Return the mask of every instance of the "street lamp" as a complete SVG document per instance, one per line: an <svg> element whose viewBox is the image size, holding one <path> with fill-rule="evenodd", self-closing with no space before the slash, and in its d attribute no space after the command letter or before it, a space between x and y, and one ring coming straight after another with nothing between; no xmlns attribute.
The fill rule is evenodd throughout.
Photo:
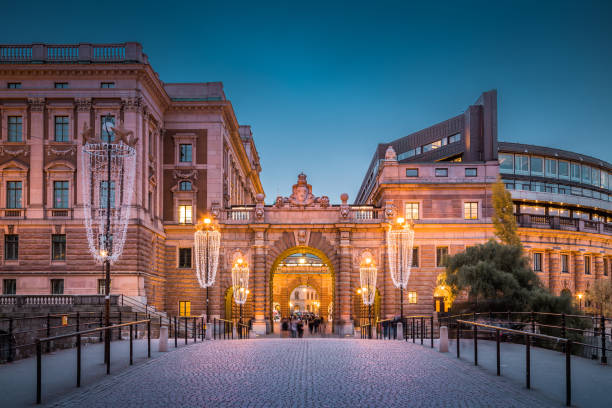
<svg viewBox="0 0 612 408"><path fill-rule="evenodd" d="M377 270L375 265L370 257L366 257L362 262L360 269L360 274L361 292L363 303L368 306L369 332L368 337L372 338L372 305L375 301Z"/></svg>
<svg viewBox="0 0 612 408"><path fill-rule="evenodd" d="M206 322L210 322L209 303L209 289L215 282L218 265L220 241L220 232L215 229L211 219L207 217L200 223L196 227L196 231L194 234L194 242L196 270L196 274L199 284L202 288L206 288Z"/></svg>
<svg viewBox="0 0 612 408"><path fill-rule="evenodd" d="M90 253L96 262L104 265L105 277L105 325L110 327L110 266L118 260L122 253L126 238L134 188L136 153L135 145L138 140L130 136L133 132L125 130L122 124L109 130L109 121L104 121L104 135L95 135L94 130L85 124L82 135L85 142L82 148L82 170L81 178L84 220ZM105 363L108 363L110 352L110 333L108 329L105 333Z"/></svg>
<svg viewBox="0 0 612 408"><path fill-rule="evenodd" d="M579 310L582 310L582 306L581 301L583 297L583 294L582 293L578 293L577 296L579 300Z"/></svg>
<svg viewBox="0 0 612 408"><path fill-rule="evenodd" d="M233 294L235 303L239 305L240 311L240 324L242 324L242 319L243 305L247 300L249 292L248 288L249 280L249 268L247 263L240 257L239 257L234 264L231 271L232 276Z"/></svg>
<svg viewBox="0 0 612 408"><path fill-rule="evenodd" d="M409 224L405 222L404 218L399 217L396 221L396 225L391 225L387 233L387 237L389 269L394 286L400 290L401 294L400 312L402 323L403 321L403 307L404 291L408 284L412 263L414 235L414 231Z"/></svg>

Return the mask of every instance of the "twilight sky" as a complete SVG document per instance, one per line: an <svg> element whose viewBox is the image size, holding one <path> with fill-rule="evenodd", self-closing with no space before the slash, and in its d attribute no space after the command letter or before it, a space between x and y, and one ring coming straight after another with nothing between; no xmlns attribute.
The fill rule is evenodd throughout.
<svg viewBox="0 0 612 408"><path fill-rule="evenodd" d="M343 191L354 199L377 143L393 140L463 112L484 90L498 89L499 139L566 149L612 162L612 1L450 1L422 7L423 1L275 2L271 3L228 1L166 2L123 1L119 2L10 2L0 26L0 43L141 42L152 66L164 82L192 82L221 81L241 124L251 124L263 169L261 176L269 203L279 194L288 195L300 171L307 173L315 195L328 195L335 204Z"/></svg>

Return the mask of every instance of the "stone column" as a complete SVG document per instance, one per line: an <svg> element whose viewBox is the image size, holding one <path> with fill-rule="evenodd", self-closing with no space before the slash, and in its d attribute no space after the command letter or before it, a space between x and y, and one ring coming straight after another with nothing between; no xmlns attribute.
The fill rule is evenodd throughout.
<svg viewBox="0 0 612 408"><path fill-rule="evenodd" d="M603 278L603 256L600 254L596 255L592 255L592 273L594 276L596 280Z"/></svg>
<svg viewBox="0 0 612 408"><path fill-rule="evenodd" d="M580 252L573 252L572 255L572 264L573 268L572 272L572 276L574 284L574 289L573 293L574 297L577 293L584 293L585 288L584 267L584 254Z"/></svg>
<svg viewBox="0 0 612 408"><path fill-rule="evenodd" d="M29 205L25 202L26 196L22 195L22 206L27 209L27 214L28 218L44 218L44 202L43 202L45 183L43 150L44 128L44 118L45 98L32 98L28 100L30 112L30 119L28 132L31 140L27 140L27 135L25 132L22 136L24 142L30 143L30 160L29 179L28 183L29 191L27 197L29 200ZM25 131L27 125L21 128ZM22 118L25 125L26 118Z"/></svg>
<svg viewBox="0 0 612 408"><path fill-rule="evenodd" d="M254 316L253 329L257 335L266 335L266 327L265 305L266 299L266 282L265 241L265 227L257 226L254 227L255 237L253 247L252 245L254 256L253 269L254 287L253 291L254 311Z"/></svg>
<svg viewBox="0 0 612 408"><path fill-rule="evenodd" d="M76 128L77 154L77 159L76 163L77 169L77 181L75 187L77 193L76 195L75 218L79 219L83 217L82 209L83 203L83 198L81 188L81 178L84 172L82 165L82 147L85 142L82 136L83 126L92 127L96 124L90 123L92 103L91 98L76 98L75 101L76 108L75 123L73 124Z"/></svg>
<svg viewBox="0 0 612 408"><path fill-rule="evenodd" d="M353 335L353 323L351 319L351 289L350 281L352 264L351 260L350 239L350 229L340 227L340 241L339 254L340 256L339 269L336 273L336 303L338 320L336 323L337 332L341 335Z"/></svg>

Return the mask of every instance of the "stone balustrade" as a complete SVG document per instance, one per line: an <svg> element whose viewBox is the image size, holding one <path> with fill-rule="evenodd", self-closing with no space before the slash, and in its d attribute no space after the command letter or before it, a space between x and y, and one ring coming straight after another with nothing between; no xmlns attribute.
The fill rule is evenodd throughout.
<svg viewBox="0 0 612 408"><path fill-rule="evenodd" d="M0 62L5 63L63 63L68 62L91 63L112 63L121 62L148 63L147 56L142 51L142 45L136 42L128 42L117 44L91 44L87 43L60 45L52 44L0 45Z"/></svg>

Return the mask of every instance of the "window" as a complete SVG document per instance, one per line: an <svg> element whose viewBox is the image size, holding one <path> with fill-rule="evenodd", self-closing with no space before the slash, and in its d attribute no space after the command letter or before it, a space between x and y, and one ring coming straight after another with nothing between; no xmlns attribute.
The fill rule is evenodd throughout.
<svg viewBox="0 0 612 408"><path fill-rule="evenodd" d="M184 317L190 317L191 302L189 301L179 301L179 316Z"/></svg>
<svg viewBox="0 0 612 408"><path fill-rule="evenodd" d="M581 180L580 175L581 174L580 170L581 168L579 164L575 163L571 163L571 179L575 181L579 181Z"/></svg>
<svg viewBox="0 0 612 408"><path fill-rule="evenodd" d="M3 279L3 295L15 295L16 293L16 279Z"/></svg>
<svg viewBox="0 0 612 408"><path fill-rule="evenodd" d="M54 84L54 88L59 89L67 89L69 87L67 82L55 82Z"/></svg>
<svg viewBox="0 0 612 408"><path fill-rule="evenodd" d="M591 181L592 185L599 187L600 185L600 170L598 169L592 168L592 172Z"/></svg>
<svg viewBox="0 0 612 408"><path fill-rule="evenodd" d="M437 247L436 250L436 266L439 267L445 267L447 263L448 255L448 247Z"/></svg>
<svg viewBox="0 0 612 408"><path fill-rule="evenodd" d="M570 169L569 162L560 160L558 163L558 172L559 178L565 179L569 179L570 175L570 172L569 174Z"/></svg>
<svg viewBox="0 0 612 408"><path fill-rule="evenodd" d="M608 267L609 262L607 258L604 258L603 261L603 274L604 276L608 276L609 272L608 270L609 266Z"/></svg>
<svg viewBox="0 0 612 408"><path fill-rule="evenodd" d="M181 181L179 185L179 190L182 191L191 191L192 189L192 185L191 181Z"/></svg>
<svg viewBox="0 0 612 408"><path fill-rule="evenodd" d="M591 169L589 166L583 165L582 168L582 182L586 184L590 184L591 180Z"/></svg>
<svg viewBox="0 0 612 408"><path fill-rule="evenodd" d="M22 116L8 116L8 142L22 142Z"/></svg>
<svg viewBox="0 0 612 408"><path fill-rule="evenodd" d="M52 260L56 261L60 260L61 261L66 259L66 238L65 234L52 234Z"/></svg>
<svg viewBox="0 0 612 408"><path fill-rule="evenodd" d="M411 219L415 220L419 219L419 203L406 203L405 206L405 218L407 219Z"/></svg>
<svg viewBox="0 0 612 408"><path fill-rule="evenodd" d="M101 138L103 142L112 142L114 139L114 134L113 129L115 125L115 117L111 115L106 115L101 117L101 122L100 120L101 128Z"/></svg>
<svg viewBox="0 0 612 408"><path fill-rule="evenodd" d="M191 268L192 266L192 248L179 248L179 258L178 267L181 268Z"/></svg>
<svg viewBox="0 0 612 408"><path fill-rule="evenodd" d="M478 203L476 202L465 202L464 205L464 219L478 219Z"/></svg>
<svg viewBox="0 0 612 408"><path fill-rule="evenodd" d="M54 197L53 208L69 208L69 181L54 181ZM106 204L106 202L103 203Z"/></svg>
<svg viewBox="0 0 612 408"><path fill-rule="evenodd" d="M515 155L515 172L518 174L529 174L529 157L525 155Z"/></svg>
<svg viewBox="0 0 612 408"><path fill-rule="evenodd" d="M51 294L59 295L64 293L64 279L51 279Z"/></svg>
<svg viewBox="0 0 612 408"><path fill-rule="evenodd" d="M446 168L436 168L435 171L435 176L438 177L447 177L448 175L448 169Z"/></svg>
<svg viewBox="0 0 612 408"><path fill-rule="evenodd" d="M416 304L417 302L417 292L410 291L409 293L408 291L408 303L411 304Z"/></svg>
<svg viewBox="0 0 612 408"><path fill-rule="evenodd" d="M584 272L586 275L590 275L591 273L591 258L589 255L585 255L584 258Z"/></svg>
<svg viewBox="0 0 612 408"><path fill-rule="evenodd" d="M454 135L453 135L448 138L448 143L452 143L457 142L461 140L461 135L462 134L458 133Z"/></svg>
<svg viewBox="0 0 612 408"><path fill-rule="evenodd" d="M543 166L543 159L539 157L531 157L531 174L538 175L543 175L544 171Z"/></svg>
<svg viewBox="0 0 612 408"><path fill-rule="evenodd" d="M110 199L110 207L111 209L115 208L115 182L113 181L110 182L110 197L108 195L108 181L100 181L100 208L107 208L108 200Z"/></svg>
<svg viewBox="0 0 612 408"><path fill-rule="evenodd" d="M412 258L412 267L419 267L419 254L418 247L413 247Z"/></svg>
<svg viewBox="0 0 612 408"><path fill-rule="evenodd" d="M101 295L105 295L106 290L105 285L106 280L104 279L98 279L98 294ZM111 278L110 284L112 284L112 280Z"/></svg>
<svg viewBox="0 0 612 408"><path fill-rule="evenodd" d="M541 272L542 270L542 253L541 253L535 252L537 253L533 253L533 270L537 272Z"/></svg>
<svg viewBox="0 0 612 408"><path fill-rule="evenodd" d="M5 237L5 260L18 260L18 234L6 234Z"/></svg>
<svg viewBox="0 0 612 408"><path fill-rule="evenodd" d="M477 168L466 168L465 171L465 177L476 177L477 175Z"/></svg>
<svg viewBox="0 0 612 408"><path fill-rule="evenodd" d="M500 153L499 156L500 172L505 173L513 173L514 169L513 161L514 159L512 154Z"/></svg>
<svg viewBox="0 0 612 408"><path fill-rule="evenodd" d="M21 87L21 83L19 82L10 82L7 84L7 88L10 89L20 89Z"/></svg>
<svg viewBox="0 0 612 408"><path fill-rule="evenodd" d="M561 254L561 272L564 273L569 273L569 255L565 254Z"/></svg>
<svg viewBox="0 0 612 408"><path fill-rule="evenodd" d="M433 142L423 146L423 153L437 149L441 147L442 145L441 139L437 141Z"/></svg>
<svg viewBox="0 0 612 408"><path fill-rule="evenodd" d="M556 178L557 176L557 160L553 159L546 159L546 173L545 173L547 177L551 177Z"/></svg>
<svg viewBox="0 0 612 408"><path fill-rule="evenodd" d="M408 168L410 169L406 169L406 177L418 177L418 169L414 168Z"/></svg>
<svg viewBox="0 0 612 408"><path fill-rule="evenodd" d="M180 205L179 208L179 223L184 224L191 224L192 222L192 206L190 205Z"/></svg>
<svg viewBox="0 0 612 408"><path fill-rule="evenodd" d="M100 87L100 88L104 89L108 89L115 88L115 83L113 82L101 82Z"/></svg>
<svg viewBox="0 0 612 408"><path fill-rule="evenodd" d="M59 142L69 142L69 116L55 116L54 141Z"/></svg>
<svg viewBox="0 0 612 408"><path fill-rule="evenodd" d="M192 161L192 145L190 144L180 144L179 149L179 161L182 162L186 162L191 163Z"/></svg>
<svg viewBox="0 0 612 408"><path fill-rule="evenodd" d="M7 193L6 200L7 198L6 207L8 209L15 209L22 208L22 182L18 181L7 181Z"/></svg>

